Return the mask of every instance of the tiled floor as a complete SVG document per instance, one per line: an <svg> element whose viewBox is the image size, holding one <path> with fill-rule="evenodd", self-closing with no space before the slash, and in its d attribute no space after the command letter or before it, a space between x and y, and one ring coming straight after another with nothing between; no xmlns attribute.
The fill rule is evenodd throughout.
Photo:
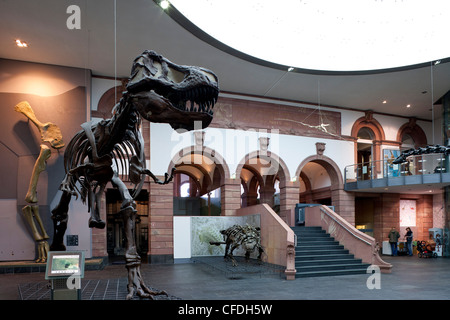
<svg viewBox="0 0 450 320"><path fill-rule="evenodd" d="M383 259L393 265L392 274L381 274L379 279L380 289L375 288L370 289L367 284L375 284L370 274L327 277L304 278L288 281L276 274L241 273L234 275L202 263L191 263L159 265L143 264L141 268L143 276L148 286L157 289L166 291L170 296L185 300L446 300L450 299L450 259L441 257L432 259L402 256L397 257L383 256ZM106 281L117 288L118 295L105 295L105 299L124 299L126 294L126 282L127 272L124 265L108 265L103 270L85 271L85 276L82 280L82 284ZM25 297L19 295L19 289L32 284L45 283L44 272L29 273L0 274L0 300L20 300Z"/></svg>

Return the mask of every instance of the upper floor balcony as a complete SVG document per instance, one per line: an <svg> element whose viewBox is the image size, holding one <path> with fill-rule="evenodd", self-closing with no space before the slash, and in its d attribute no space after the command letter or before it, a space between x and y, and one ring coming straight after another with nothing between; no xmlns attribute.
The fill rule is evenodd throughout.
<svg viewBox="0 0 450 320"><path fill-rule="evenodd" d="M344 177L345 184L344 188L346 191L371 192L410 193L428 193L435 192L446 186L450 186L450 174L448 157L443 154L434 153L436 154L428 154L416 155L408 157L404 163L398 164L394 164L392 159L388 159L350 165L345 168Z"/></svg>

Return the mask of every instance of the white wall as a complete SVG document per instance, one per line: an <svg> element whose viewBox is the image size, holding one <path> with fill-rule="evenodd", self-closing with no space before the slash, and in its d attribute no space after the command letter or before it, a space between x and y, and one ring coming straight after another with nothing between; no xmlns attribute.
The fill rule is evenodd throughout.
<svg viewBox="0 0 450 320"><path fill-rule="evenodd" d="M204 145L214 150L224 158L229 168L231 176L236 172L236 168L245 158L251 152L259 150L258 137L270 137L269 150L280 157L286 164L289 170L292 178L303 160L310 156L316 155L316 142L322 142L326 144L324 155L332 159L339 167L342 173L346 165L353 163L353 143L345 140L328 139L278 134L277 131L261 131L208 128L204 130L206 132ZM162 124L152 123L150 128L151 154L150 170L155 174L159 175L163 175L167 170L171 160L176 156L179 151L194 144L194 137L193 132L178 133L172 129L168 124Z"/></svg>

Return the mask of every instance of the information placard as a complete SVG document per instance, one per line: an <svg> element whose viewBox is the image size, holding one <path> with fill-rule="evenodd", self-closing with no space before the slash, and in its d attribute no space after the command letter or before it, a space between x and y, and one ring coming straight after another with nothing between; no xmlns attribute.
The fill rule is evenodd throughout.
<svg viewBox="0 0 450 320"><path fill-rule="evenodd" d="M48 255L46 271L46 279L59 278L66 278L71 276L76 275L81 278L84 276L84 252L80 251L66 251L56 251L52 252L49 252Z"/></svg>

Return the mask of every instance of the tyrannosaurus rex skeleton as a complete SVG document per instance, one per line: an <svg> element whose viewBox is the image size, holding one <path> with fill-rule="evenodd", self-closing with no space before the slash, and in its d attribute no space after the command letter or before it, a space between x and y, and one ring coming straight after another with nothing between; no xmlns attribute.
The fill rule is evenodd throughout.
<svg viewBox="0 0 450 320"><path fill-rule="evenodd" d="M95 123L84 123L81 130L72 139L65 150L64 161L66 175L60 187L63 192L59 204L52 211L54 226L54 237L51 250L64 250L63 237L67 226L69 203L72 195L81 196L82 200L87 203L90 211L89 227L104 228L106 223L100 219L100 200L107 183L111 182L121 195L122 203L120 212L123 216L125 236L127 240L125 258L128 271L128 294L127 299L131 299L135 293L142 297L151 297L162 292L154 292L144 285L140 270L140 258L137 252L135 241L135 233L136 205L134 199L141 189L146 174L151 176L157 184L166 184L172 180L172 175L166 174L165 181L159 181L145 166L143 138L139 129L142 118L152 122L167 123L174 129L193 130L200 126L195 123L200 123L202 128L206 128L212 120L214 105L218 99L219 90L217 77L212 71L199 67L178 65L152 51L146 51L134 60L127 88L118 104L114 107L112 118ZM128 163L128 178L135 186L131 193L118 174L120 168L125 172Z"/></svg>

